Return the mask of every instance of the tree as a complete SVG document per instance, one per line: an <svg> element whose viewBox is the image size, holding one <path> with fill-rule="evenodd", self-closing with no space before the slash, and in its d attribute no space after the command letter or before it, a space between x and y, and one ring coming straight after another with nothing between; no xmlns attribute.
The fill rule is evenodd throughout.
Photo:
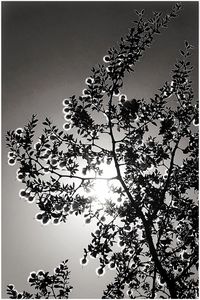
<svg viewBox="0 0 200 300"><path fill-rule="evenodd" d="M69 272L67 264L68 260L64 261L58 266L54 270L54 274L49 276L49 273L42 270L35 272L31 272L27 280L29 284L35 288L38 292L34 295L28 292L22 291L24 292L20 293L15 289L14 285L10 284L7 287L7 293L11 299L37 299L46 298L44 299L53 298L57 299L67 298L72 288L69 284L69 276L70 272Z"/></svg>
<svg viewBox="0 0 200 300"><path fill-rule="evenodd" d="M96 274L102 277L107 267L116 269L116 277L103 293L103 298L123 298L125 290L130 298L140 297L153 298L193 298L197 296L198 285L196 272L198 260L198 208L195 194L198 188L198 135L194 128L198 123L198 106L194 105L192 83L189 76L192 69L189 59L192 46L185 41L185 49L180 51L181 56L173 68L171 81L164 84L154 98L148 100L140 99L127 99L126 95L120 92L123 86L125 74L133 72L135 64L139 61L146 49L150 47L155 35L179 14L181 6L178 2L170 13L164 17L155 11L152 18L145 20L144 11L136 12L138 19L125 37L121 38L118 48L111 48L104 57L104 64L91 69L92 74L86 79L86 87L80 97L73 96L63 100L63 110L66 122L61 132L47 117L43 123L44 127L43 132L36 143L34 134L38 120L34 114L26 127L7 132L7 144L10 149L7 162L11 165L19 162L18 178L26 187L20 191L20 196L30 202L35 202L40 211L35 218L44 224L66 222L69 214L84 215L86 224L96 219L98 228L92 235L92 241L84 251L82 264L86 264L89 255L99 259L100 265ZM106 201L101 200L93 191L99 182L105 182L109 189ZM115 176L104 176L105 164L115 169ZM67 287L67 293L53 297L67 298L71 288ZM8 287L8 292L14 299L18 294L12 293L13 289ZM116 243L121 247L120 251L116 250ZM45 298L49 296L45 285ZM99 114L99 120L94 119L95 114ZM45 273L52 283L52 277ZM20 297L27 297L24 291Z"/></svg>

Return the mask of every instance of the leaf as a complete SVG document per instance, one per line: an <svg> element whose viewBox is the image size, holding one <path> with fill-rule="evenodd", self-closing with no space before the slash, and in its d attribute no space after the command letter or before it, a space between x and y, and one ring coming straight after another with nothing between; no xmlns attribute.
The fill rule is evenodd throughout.
<svg viewBox="0 0 200 300"><path fill-rule="evenodd" d="M157 126L156 122L155 122L151 120L149 121L155 126Z"/></svg>

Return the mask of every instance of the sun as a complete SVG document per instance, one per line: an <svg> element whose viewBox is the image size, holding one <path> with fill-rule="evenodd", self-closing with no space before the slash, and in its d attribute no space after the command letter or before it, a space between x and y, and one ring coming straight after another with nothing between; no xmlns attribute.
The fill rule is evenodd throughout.
<svg viewBox="0 0 200 300"><path fill-rule="evenodd" d="M104 163L100 165L100 169L104 171L103 172L99 179L96 179L91 189L90 194L91 196L95 197L96 201L95 200L96 204L94 205L104 205L107 199L113 198L113 193L111 190L110 186L113 182L115 180L107 180L103 178L111 178L116 177L116 170L114 166L115 165L111 163L110 165Z"/></svg>
<svg viewBox="0 0 200 300"><path fill-rule="evenodd" d="M107 199L110 195L110 193L109 182L106 180L102 180L98 179L100 180L96 180L92 189L94 194L99 200L104 202L106 198Z"/></svg>
<svg viewBox="0 0 200 300"><path fill-rule="evenodd" d="M92 203L91 201L91 206L94 210L103 209L105 208L108 203L108 201L110 201L114 203L118 206L120 206L123 202L120 197L120 200L119 198L119 194L113 191L113 187L116 188L121 186L119 180L115 177L117 177L117 172L113 161L109 165L105 163L100 163L102 164L98 167L102 170L102 172L101 176L97 175L95 180L95 175L94 171L87 172L86 177L94 178L94 180L92 180L92 184L90 187L82 188L79 192L79 194L85 197L90 198L91 196Z"/></svg>

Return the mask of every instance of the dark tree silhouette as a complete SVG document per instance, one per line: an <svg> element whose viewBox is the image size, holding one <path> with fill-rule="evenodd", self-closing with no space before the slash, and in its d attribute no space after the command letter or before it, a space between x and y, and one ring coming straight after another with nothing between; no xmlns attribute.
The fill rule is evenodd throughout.
<svg viewBox="0 0 200 300"><path fill-rule="evenodd" d="M70 273L68 269L67 264L68 260L62 262L59 266L54 269L54 274L49 276L49 273L42 270L40 270L37 272L31 272L28 278L28 283L35 288L38 292L34 294L29 293L24 291L19 293L12 284L7 286L7 293L11 299L37 299L59 298L57 299L67 298L72 288L69 284L69 275Z"/></svg>
<svg viewBox="0 0 200 300"><path fill-rule="evenodd" d="M102 298L123 298L126 291L129 298L196 298L198 291L197 271L198 263L198 212L196 192L198 188L198 134L194 127L198 125L198 109L194 102L194 97L190 75L192 68L189 59L192 46L185 41L185 49L180 51L180 57L173 68L171 80L163 85L155 97L148 99L127 99L126 95L120 93L126 72L133 72L136 62L140 60L144 51L150 46L154 38L180 11L181 6L178 2L169 14L163 17L161 13L154 12L152 19L144 20L144 10L137 12L138 19L127 35L120 40L119 47L110 49L104 59L104 64L91 69L91 76L86 79L86 87L80 97L73 96L63 101L65 118L64 131L60 131L48 118L43 122L44 130L36 143L34 129L38 122L34 114L31 121L22 129L7 132L7 144L10 149L8 162L11 166L19 162L18 179L26 185L19 195L29 202L35 202L39 209L36 219L44 224L51 221L55 224L66 221L69 214L84 214L86 224L93 220L97 220L97 230L91 234L92 239L82 258L82 265L87 263L89 255L99 259L98 275L102 276L107 268L116 269L116 277L103 293ZM47 299L53 291L48 291L58 279L57 275L50 276L45 272L41 281L35 273L29 280L42 294ZM96 182L107 182L109 194L104 201L93 192ZM67 284L67 290L62 286L60 294L52 293L55 298L67 298L71 287ZM110 165L115 171L115 177L104 176L104 165ZM20 298L10 285L7 293L13 298ZM32 298L32 295L23 292L20 297Z"/></svg>

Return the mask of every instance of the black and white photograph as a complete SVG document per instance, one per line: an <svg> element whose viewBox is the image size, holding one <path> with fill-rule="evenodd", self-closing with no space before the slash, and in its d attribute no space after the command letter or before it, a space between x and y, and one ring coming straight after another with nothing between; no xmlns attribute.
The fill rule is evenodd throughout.
<svg viewBox="0 0 200 300"><path fill-rule="evenodd" d="M199 299L198 269L199 249L199 209L198 205L199 169L198 55L199 1L1 1L2 71L2 145L1 266L1 299Z"/></svg>

